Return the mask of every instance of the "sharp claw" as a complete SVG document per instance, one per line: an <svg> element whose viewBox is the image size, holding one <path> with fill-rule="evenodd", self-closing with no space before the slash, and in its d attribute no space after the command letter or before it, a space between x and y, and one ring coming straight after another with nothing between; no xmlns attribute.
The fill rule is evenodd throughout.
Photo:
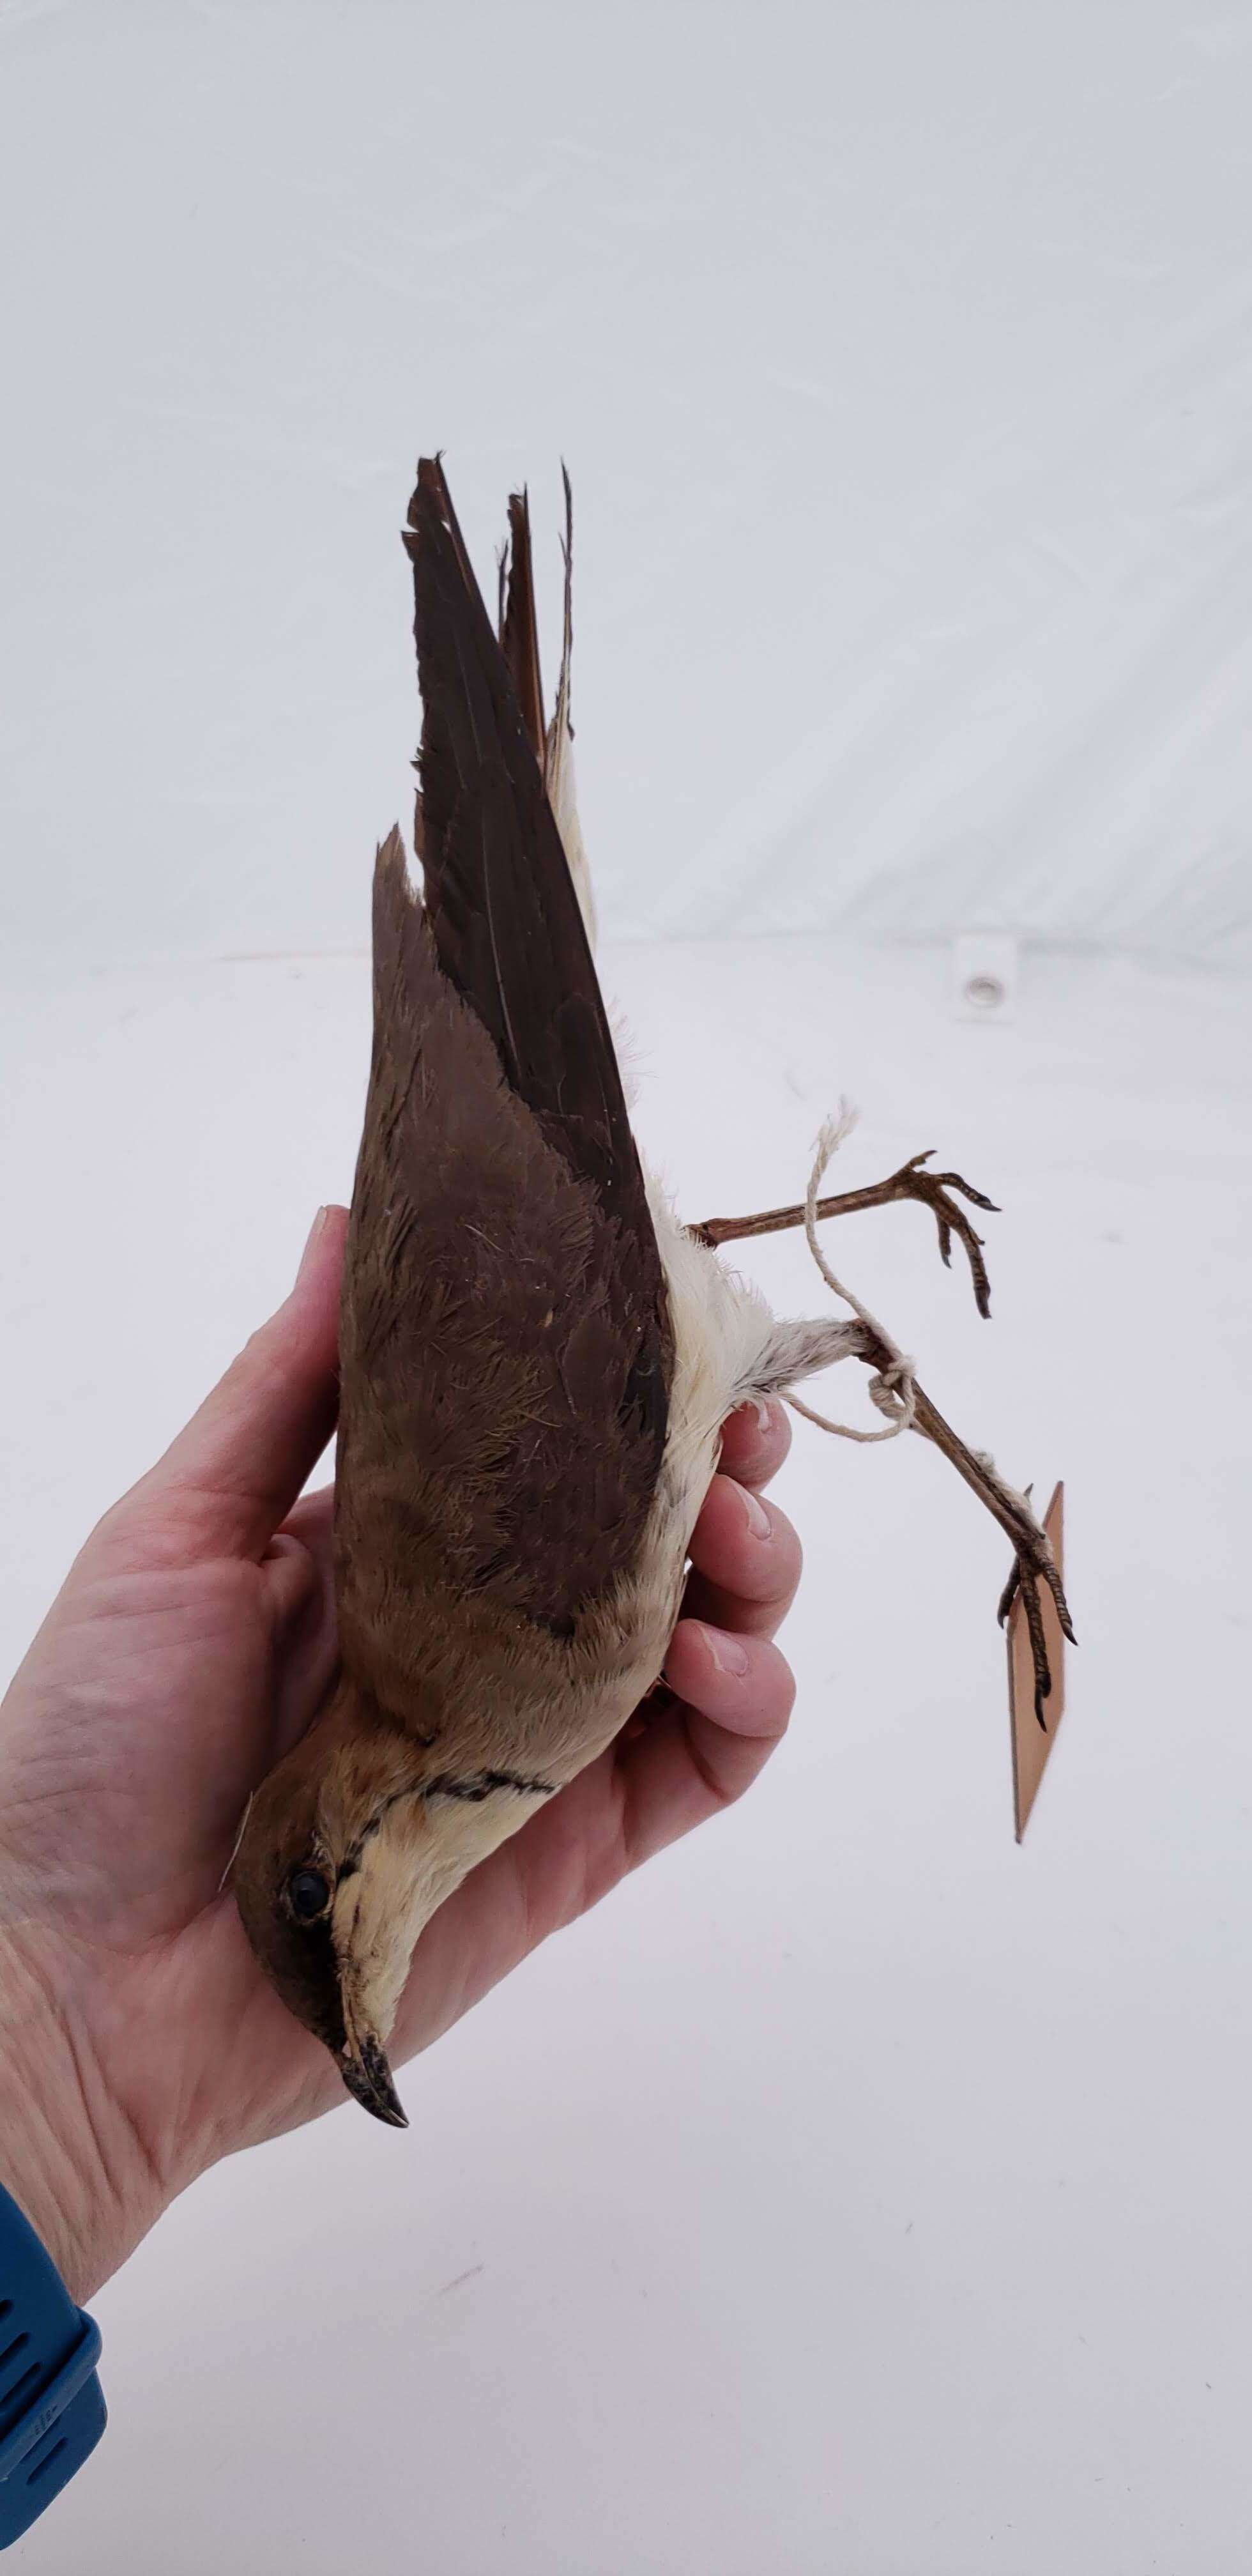
<svg viewBox="0 0 1252 2576"><path fill-rule="evenodd" d="M1002 1212L998 1206L961 1176L953 1171L935 1177L941 1187L957 1190L974 1204L989 1212Z"/></svg>
<svg viewBox="0 0 1252 2576"><path fill-rule="evenodd" d="M980 1258L976 1258L973 1250L967 1246L970 1256L971 1270L974 1283L976 1306L981 1317L985 1320L990 1320L990 1285L986 1269Z"/></svg>
<svg viewBox="0 0 1252 2576"><path fill-rule="evenodd" d="M939 1248L944 1267L951 1267L951 1243L952 1229L946 1220L940 1216L938 1220Z"/></svg>

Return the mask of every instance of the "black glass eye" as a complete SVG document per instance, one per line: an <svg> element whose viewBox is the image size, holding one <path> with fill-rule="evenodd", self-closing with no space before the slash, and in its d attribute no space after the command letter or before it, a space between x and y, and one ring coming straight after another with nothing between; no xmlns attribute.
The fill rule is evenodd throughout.
<svg viewBox="0 0 1252 2576"><path fill-rule="evenodd" d="M294 1870L288 1879L287 1892L292 1911L300 1921L309 1922L323 1914L329 1905L331 1891L326 1877L316 1869L302 1867Z"/></svg>

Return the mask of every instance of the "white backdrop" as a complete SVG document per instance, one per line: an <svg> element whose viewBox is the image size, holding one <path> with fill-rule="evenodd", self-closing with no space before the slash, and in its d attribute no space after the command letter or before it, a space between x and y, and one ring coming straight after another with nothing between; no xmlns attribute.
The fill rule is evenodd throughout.
<svg viewBox="0 0 1252 2576"><path fill-rule="evenodd" d="M1252 18L1220 0L918 0L445 7L382 0L7 0L0 8L0 172L8 391L0 424L4 869L15 938L91 961L360 947L372 841L407 804L415 721L406 572L396 536L418 447L443 444L462 517L486 571L510 480L530 477L555 601L558 456L576 475L580 575L577 716L586 817L610 930L620 934L832 928L914 936L984 923L1217 959L1252 956L1247 850L1252 758L1246 602L1251 518Z"/></svg>
<svg viewBox="0 0 1252 2576"><path fill-rule="evenodd" d="M866 1111L840 1177L866 1183L928 1144L991 1193L992 1326L914 1209L854 1220L833 1254L961 1429L1044 1493L1064 1474L1075 1653L1064 1730L1024 1847L1012 1843L996 1529L921 1440L856 1452L801 1425L776 1492L803 1532L809 1571L782 1639L799 1684L792 1730L752 1796L546 1948L402 2078L412 2131L390 2139L355 2109L219 2169L185 2196L99 2298L112 2426L94 2461L14 2556L29 2576L341 2576L349 2566L474 2576L1245 2576L1252 2554L1248 1999L1252 1989L1252 1742L1246 1713L1252 1278L1247 980L1210 968L1251 962L1247 615L1252 22L1242 0L901 0L487 8L478 0L0 0L2 869L11 943L0 956L1 1678L15 1665L86 1528L156 1453L287 1283L317 1202L349 1192L369 1053L368 882L374 837L409 806L417 718L400 522L418 446L440 444L484 572L512 479L529 476L555 613L560 453L576 474L580 584L575 716L586 827L609 933L604 975L637 1044L640 1134L692 1216L794 1196L818 1121L845 1088ZM1033 933L1013 1020L954 1018L941 955L883 943L983 924ZM745 1247L780 1312L821 1309L802 1239Z"/></svg>

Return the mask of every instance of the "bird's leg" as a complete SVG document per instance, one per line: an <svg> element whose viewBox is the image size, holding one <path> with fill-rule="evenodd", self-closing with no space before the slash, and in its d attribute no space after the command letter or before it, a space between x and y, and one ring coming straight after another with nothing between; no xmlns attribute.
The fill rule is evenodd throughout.
<svg viewBox="0 0 1252 2576"><path fill-rule="evenodd" d="M990 1315L990 1283L982 1256L983 1244L966 1213L950 1194L956 1190L981 1209L997 1213L996 1205L955 1172L933 1173L925 1169L935 1149L914 1156L884 1183L818 1200L815 1212L819 1220L911 1199L930 1208L936 1219L941 1257L949 1267L953 1233L958 1236L968 1257L978 1309L983 1318ZM803 1203L736 1218L713 1218L689 1229L698 1241L714 1249L730 1242L802 1226L807 1212Z"/></svg>
<svg viewBox="0 0 1252 2576"><path fill-rule="evenodd" d="M1009 1536L1014 1552L1013 1568L997 1611L1002 1625L1020 1591L1030 1640L1035 1682L1035 1714L1042 1727L1051 1678L1039 1598L1041 1581L1052 1591L1063 1635L1075 1643L1064 1587L1046 1535L1027 1497L1003 1480L990 1457L969 1449L916 1382L910 1367L848 1291L832 1280L859 1317L858 1323L840 1328L843 1348L819 1361L807 1356L798 1374L843 1354L859 1356L875 1372L874 1398L902 1429L906 1422L938 1447ZM958 1235L968 1256L979 1313L989 1316L989 1284L978 1237L968 1216L949 1194L955 1189L980 1208L995 1212L994 1204L958 1174L927 1171L932 1151L914 1156L884 1183L813 1201L813 1214L819 1219L910 1199L929 1206L936 1218L942 1259L949 1266L952 1234ZM708 1248L805 1225L810 1211L805 1202L738 1218L714 1218L688 1231ZM826 1140L814 1178L818 1181L831 1147ZM791 1383L790 1351L780 1355ZM908 1417L902 1411L907 1398L912 1400ZM780 1377L771 1382L785 1393Z"/></svg>
<svg viewBox="0 0 1252 2576"><path fill-rule="evenodd" d="M1002 1625L1020 1591L1031 1644L1035 1683L1034 1710L1040 1726L1045 1726L1044 1703L1051 1690L1051 1678L1039 1602L1038 1583L1045 1582L1053 1595L1062 1632L1070 1642L1076 1642L1062 1582L1048 1538L1035 1516L1027 1496L1017 1493L999 1474L989 1456L969 1450L914 1379L912 1428L934 1442L1008 1535L1014 1550L1014 1566L997 1611ZM892 1362L893 1353L872 1331L862 1327L857 1355L880 1373Z"/></svg>

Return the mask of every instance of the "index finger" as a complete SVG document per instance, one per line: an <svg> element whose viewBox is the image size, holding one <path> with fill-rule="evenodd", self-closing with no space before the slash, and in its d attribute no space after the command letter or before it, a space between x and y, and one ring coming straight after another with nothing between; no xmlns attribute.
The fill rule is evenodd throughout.
<svg viewBox="0 0 1252 2576"><path fill-rule="evenodd" d="M757 1490L770 1481L787 1456L792 1438L789 1416L777 1398L753 1399L728 1415L722 1429L720 1469L740 1484Z"/></svg>

